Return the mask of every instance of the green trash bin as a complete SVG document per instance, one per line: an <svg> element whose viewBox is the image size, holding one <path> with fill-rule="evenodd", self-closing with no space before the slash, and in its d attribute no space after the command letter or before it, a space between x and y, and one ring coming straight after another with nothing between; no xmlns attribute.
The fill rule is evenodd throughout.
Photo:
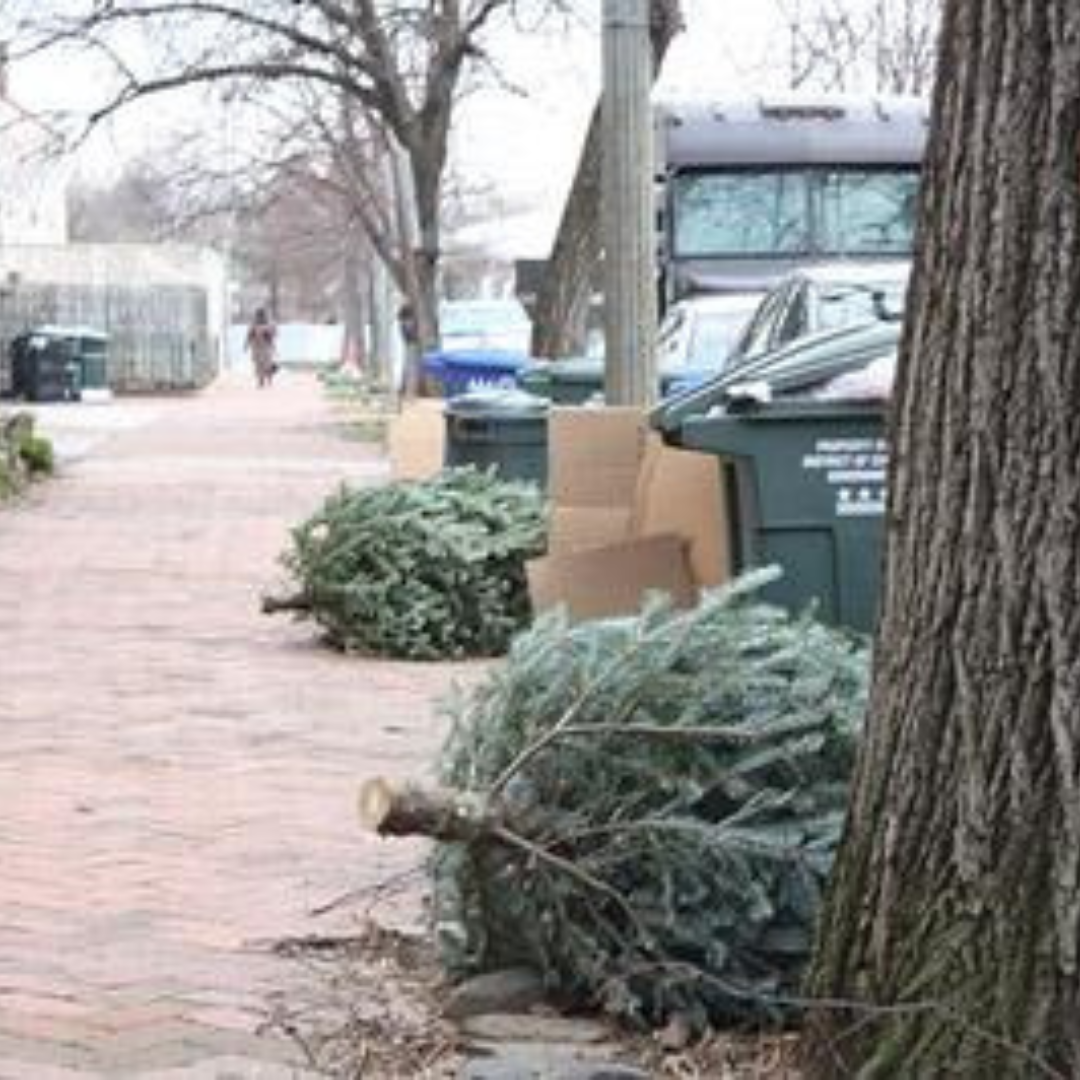
<svg viewBox="0 0 1080 1080"><path fill-rule="evenodd" d="M517 383L524 391L562 405L579 405L603 394L604 380L604 364L601 358L580 357L567 359L530 363L518 373Z"/></svg>
<svg viewBox="0 0 1080 1080"><path fill-rule="evenodd" d="M71 395L77 399L86 391L108 391L108 335L89 327L60 325L47 325L33 330L34 340L44 342L49 350L64 356L70 368L69 382L71 386Z"/></svg>
<svg viewBox="0 0 1080 1080"><path fill-rule="evenodd" d="M40 329L20 334L12 343L12 391L15 396L34 402L76 401L80 397L82 372L69 339L52 335Z"/></svg>
<svg viewBox="0 0 1080 1080"><path fill-rule="evenodd" d="M887 453L881 404L784 399L745 410L686 417L668 440L687 449L712 453L725 458L732 549L736 571L772 564L782 567L784 576L765 590L764 598L799 612L813 603L822 619L862 631L872 630L877 608L887 477Z"/></svg>
<svg viewBox="0 0 1080 1080"><path fill-rule="evenodd" d="M445 462L449 467L471 465L484 469L493 467L503 479L532 481L542 486L547 482L547 417L550 401L519 390L475 391L452 399L445 406L447 436Z"/></svg>
<svg viewBox="0 0 1080 1080"><path fill-rule="evenodd" d="M108 352L109 340L107 335L91 330L78 328L71 331L75 352L75 356L81 365L83 390L96 390L100 391L109 389L108 367Z"/></svg>
<svg viewBox="0 0 1080 1080"><path fill-rule="evenodd" d="M518 385L525 391L548 399L558 405L577 405L603 399L605 378L603 358L582 357L555 361L537 362L528 365L518 373ZM661 395L665 397L689 377L693 379L694 372L674 371L660 374ZM695 379L690 385L699 385Z"/></svg>

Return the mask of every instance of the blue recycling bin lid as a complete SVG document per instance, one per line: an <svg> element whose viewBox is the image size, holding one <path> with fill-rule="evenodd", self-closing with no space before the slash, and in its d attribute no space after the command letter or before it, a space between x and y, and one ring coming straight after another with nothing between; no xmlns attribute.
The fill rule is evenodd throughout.
<svg viewBox="0 0 1080 1080"><path fill-rule="evenodd" d="M424 368L433 374L442 373L474 373L481 376L496 374L513 375L528 362L528 357L523 354L508 351L494 350L464 350L460 351L437 351L424 355Z"/></svg>

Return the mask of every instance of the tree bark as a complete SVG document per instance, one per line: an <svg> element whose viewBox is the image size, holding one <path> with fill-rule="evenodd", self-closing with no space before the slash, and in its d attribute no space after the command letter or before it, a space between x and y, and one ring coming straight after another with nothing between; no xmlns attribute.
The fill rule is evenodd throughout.
<svg viewBox="0 0 1080 1080"><path fill-rule="evenodd" d="M807 1041L812 1077L1074 1077L1080 1075L1080 422L1080 8L1074 0L949 0L946 6L917 262L893 415L891 485L884 594L869 720L847 827L822 921L808 989L813 997L856 1001L891 1011L820 1007L811 1015Z"/></svg>
<svg viewBox="0 0 1080 1080"><path fill-rule="evenodd" d="M342 316L343 338L341 361L342 365L355 364L357 368L373 376L377 374L372 365L373 358L367 352L367 332L370 290L365 269L371 262L371 253L357 224L351 219L345 222L342 250L340 311Z"/></svg>
<svg viewBox="0 0 1080 1080"><path fill-rule="evenodd" d="M573 182L565 206L552 252L539 287L533 318L532 355L539 358L556 359L581 354L586 344L587 321L592 297L596 289L602 252L601 229L601 182L602 150L600 108L598 104L593 112ZM670 43L683 26L680 0L651 0L650 16L655 72L659 70Z"/></svg>

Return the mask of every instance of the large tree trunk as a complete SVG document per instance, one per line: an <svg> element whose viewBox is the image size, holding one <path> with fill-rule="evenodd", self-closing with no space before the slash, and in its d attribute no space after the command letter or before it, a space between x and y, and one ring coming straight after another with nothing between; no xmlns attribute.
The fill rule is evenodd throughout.
<svg viewBox="0 0 1080 1080"><path fill-rule="evenodd" d="M814 1076L1024 1078L1046 1075L1080 1077L1080 422L1080 7L1075 0L949 0L946 6L936 113L928 160L921 239L895 411L885 593L868 727L847 830L826 906L809 987L811 995L887 1007L890 1011L819 1007L812 1017L807 1040Z"/></svg>
<svg viewBox="0 0 1080 1080"><path fill-rule="evenodd" d="M565 206L553 249L539 287L533 318L532 354L537 358L554 359L581 354L586 343L587 320L592 297L597 284L602 251L601 230L601 188L602 150L600 108L598 104L592 115L576 173ZM683 26L680 0L650 0L650 26L655 68L658 72L671 41Z"/></svg>

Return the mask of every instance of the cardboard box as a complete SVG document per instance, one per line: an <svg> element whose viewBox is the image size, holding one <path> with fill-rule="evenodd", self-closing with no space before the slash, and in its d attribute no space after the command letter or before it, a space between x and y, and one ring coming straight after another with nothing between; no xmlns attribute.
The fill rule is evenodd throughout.
<svg viewBox="0 0 1080 1080"><path fill-rule="evenodd" d="M561 507L632 507L646 439L645 417L639 408L555 408L550 412L548 429L549 463L548 491L554 505Z"/></svg>
<svg viewBox="0 0 1080 1080"><path fill-rule="evenodd" d="M563 506L553 505L550 512L548 549L550 554L568 554L622 542L631 538L632 508L624 506Z"/></svg>
<svg viewBox="0 0 1080 1080"><path fill-rule="evenodd" d="M548 433L548 490L552 505L548 549L553 554L571 553L629 540L634 498L646 435L644 417L639 409L566 407L551 410Z"/></svg>
<svg viewBox="0 0 1080 1080"><path fill-rule="evenodd" d="M418 480L430 478L440 471L444 466L446 440L443 401L438 399L418 399L403 404L401 413L390 421L387 442L391 465L391 477L396 480Z"/></svg>
<svg viewBox="0 0 1080 1080"><path fill-rule="evenodd" d="M686 540L695 581L703 587L715 587L730 579L732 570L724 468L721 459L715 456L665 446L661 438L654 434L649 439L639 476L630 531L636 538L673 533Z"/></svg>
<svg viewBox="0 0 1080 1080"><path fill-rule="evenodd" d="M698 591L692 577L684 541L674 536L655 536L570 554L550 556L527 563L528 582L534 610L538 613L565 603L571 619L578 621L637 613L649 591L667 593L679 607L692 607L698 600Z"/></svg>
<svg viewBox="0 0 1080 1080"><path fill-rule="evenodd" d="M720 585L731 574L722 468L717 457L667 448L658 436L649 434L640 409L559 408L552 411L549 423L549 492L552 501L548 558L529 564L530 595L537 612L564 602L575 619L634 614L649 591L667 591L681 607L696 603L698 586Z"/></svg>

